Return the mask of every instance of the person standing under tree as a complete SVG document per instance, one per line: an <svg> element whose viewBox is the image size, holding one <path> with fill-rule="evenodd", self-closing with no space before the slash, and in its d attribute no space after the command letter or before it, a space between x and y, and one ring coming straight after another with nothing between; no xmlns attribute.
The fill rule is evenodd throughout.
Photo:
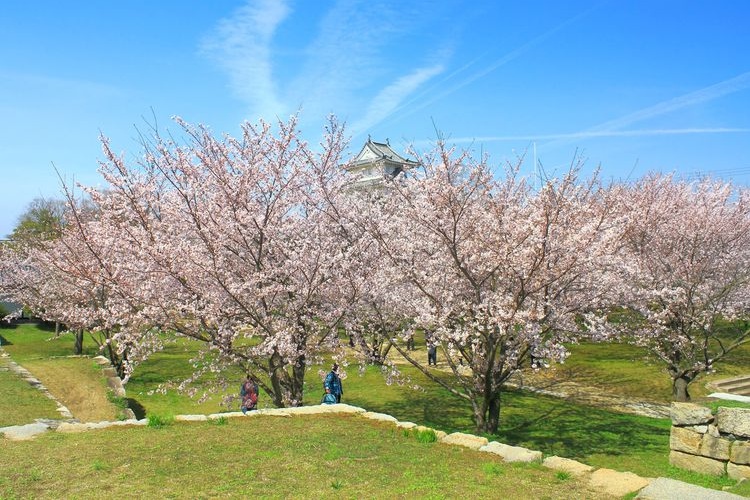
<svg viewBox="0 0 750 500"><path fill-rule="evenodd" d="M324 381L324 388L325 392L333 395L336 399L336 403L340 403L343 392L342 382L337 372L338 370L338 364L334 363L331 370L327 375Z"/></svg>
<svg viewBox="0 0 750 500"><path fill-rule="evenodd" d="M437 364L436 360L437 354L437 347L434 343L430 343L428 349L428 366Z"/></svg>
<svg viewBox="0 0 750 500"><path fill-rule="evenodd" d="M240 395L242 400L241 407L243 414L256 409L256 407L258 396L258 386L248 373L246 380L243 383L240 390Z"/></svg>

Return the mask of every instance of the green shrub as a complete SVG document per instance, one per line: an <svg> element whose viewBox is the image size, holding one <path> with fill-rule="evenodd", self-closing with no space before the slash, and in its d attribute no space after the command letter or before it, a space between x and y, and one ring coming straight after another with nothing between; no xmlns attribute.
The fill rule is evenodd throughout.
<svg viewBox="0 0 750 500"><path fill-rule="evenodd" d="M173 415L161 415L153 414L148 416L148 427L155 428L160 428L172 425L174 424L175 419Z"/></svg>
<svg viewBox="0 0 750 500"><path fill-rule="evenodd" d="M418 442L423 443L433 443L437 441L437 435L433 429L420 429L414 428L412 429L404 430L404 436L409 437L414 437Z"/></svg>
<svg viewBox="0 0 750 500"><path fill-rule="evenodd" d="M224 416L220 416L220 417L207 420L210 425L215 425L220 426L229 424L228 423L228 418Z"/></svg>
<svg viewBox="0 0 750 500"><path fill-rule="evenodd" d="M503 474L503 470L501 465L497 463L483 463L482 468L483 472L488 476L498 476Z"/></svg>

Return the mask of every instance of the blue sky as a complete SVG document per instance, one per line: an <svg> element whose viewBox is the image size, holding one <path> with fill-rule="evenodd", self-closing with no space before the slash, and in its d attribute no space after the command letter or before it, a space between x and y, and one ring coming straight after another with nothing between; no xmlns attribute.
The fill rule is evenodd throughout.
<svg viewBox="0 0 750 500"><path fill-rule="evenodd" d="M132 0L120 2L46 0L4 3L0 23L0 237L9 233L30 201L37 197L60 197L56 169L66 181L99 185L100 132L129 159L139 155L138 134L155 121L160 131L176 130L172 116L207 125L216 133L236 134L243 120L286 118L300 110L302 133L317 142L325 116L333 113L346 123L351 140L350 153L355 154L369 135L402 151L409 142L425 150L439 133L457 145L489 154L494 165L526 153L525 172L534 173L533 151L546 172L563 171L577 153L586 158L586 169L600 168L604 179L634 179L650 171L677 172L690 178L705 173L750 185L750 2L742 0L498 1L215 0L210 2Z"/></svg>

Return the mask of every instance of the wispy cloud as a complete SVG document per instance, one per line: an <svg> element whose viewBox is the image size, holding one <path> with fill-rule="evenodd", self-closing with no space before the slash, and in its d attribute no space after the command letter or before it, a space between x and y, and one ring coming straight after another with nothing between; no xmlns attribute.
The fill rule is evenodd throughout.
<svg viewBox="0 0 750 500"><path fill-rule="evenodd" d="M484 56L478 57L446 76L442 83L464 76L463 78L415 106L410 107L408 114L421 110L445 98L463 88L489 75L503 66L517 59L548 40L563 30L586 16L596 9L598 5L594 6L567 19L498 58L494 59L483 67L475 69L481 62Z"/></svg>
<svg viewBox="0 0 750 500"><path fill-rule="evenodd" d="M274 83L271 47L271 42L278 26L286 19L290 11L284 0L250 0L246 5L236 10L232 17L221 20L214 34L206 38L201 45L202 52L216 61L228 74L231 88L237 97L250 106L255 117L280 115L285 112L285 106L279 97Z"/></svg>
<svg viewBox="0 0 750 500"><path fill-rule="evenodd" d="M350 131L355 135L370 128L383 120L392 114L403 102L406 97L410 95L419 88L426 82L444 71L444 67L441 63L431 66L417 69L413 72L398 79L393 83L382 90L378 94L372 101L363 117L351 125Z"/></svg>
<svg viewBox="0 0 750 500"><path fill-rule="evenodd" d="M616 119L609 121L588 129L588 132L603 131L614 131L631 125L635 123L643 121L682 109L708 102L750 87L750 72L746 72L737 76L703 88L640 110Z"/></svg>
<svg viewBox="0 0 750 500"><path fill-rule="evenodd" d="M461 144L477 142L481 143L498 142L529 141L562 140L573 140L606 137L634 137L680 135L705 134L744 133L750 133L750 128L684 128L680 129L651 129L629 130L592 130L570 133L527 135L518 135L496 136L450 138L451 143Z"/></svg>
<svg viewBox="0 0 750 500"><path fill-rule="evenodd" d="M253 119L260 117L271 119L302 110L301 121L306 122L319 120L331 113L356 124L352 129L365 129L388 117L444 69L442 62L446 52L436 49L432 54L418 55L426 63L414 64L400 76L394 76L399 70L384 49L400 38L413 36L412 18L396 5L346 0L338 0L325 12L311 38L288 38L297 45L284 47L284 54L273 53L274 37L280 24L287 20L294 22L293 13L287 4L273 0L248 0L247 4L219 23L213 34L205 39L201 46L202 52L217 62L228 76L233 93L248 106Z"/></svg>
<svg viewBox="0 0 750 500"><path fill-rule="evenodd" d="M750 72L746 72L737 76L683 95L673 98L577 132L552 134L532 134L512 138L508 136L482 139L478 138L472 139L478 142L507 141L511 140L550 141L541 145L546 149L563 145L585 139L603 137L633 137L667 135L706 134L747 133L750 129L742 128L670 128L623 130L637 123L662 116L683 109L709 102L727 95L750 88Z"/></svg>

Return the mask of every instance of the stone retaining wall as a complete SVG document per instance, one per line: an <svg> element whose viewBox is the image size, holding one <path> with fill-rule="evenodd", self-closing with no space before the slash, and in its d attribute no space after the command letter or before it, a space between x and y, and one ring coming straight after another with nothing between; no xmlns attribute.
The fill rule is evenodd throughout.
<svg viewBox="0 0 750 500"><path fill-rule="evenodd" d="M725 474L734 479L750 478L750 409L719 407L715 415L706 407L688 403L673 403L670 412L672 423L670 435L670 463L681 468L712 475L721 475Z"/></svg>

